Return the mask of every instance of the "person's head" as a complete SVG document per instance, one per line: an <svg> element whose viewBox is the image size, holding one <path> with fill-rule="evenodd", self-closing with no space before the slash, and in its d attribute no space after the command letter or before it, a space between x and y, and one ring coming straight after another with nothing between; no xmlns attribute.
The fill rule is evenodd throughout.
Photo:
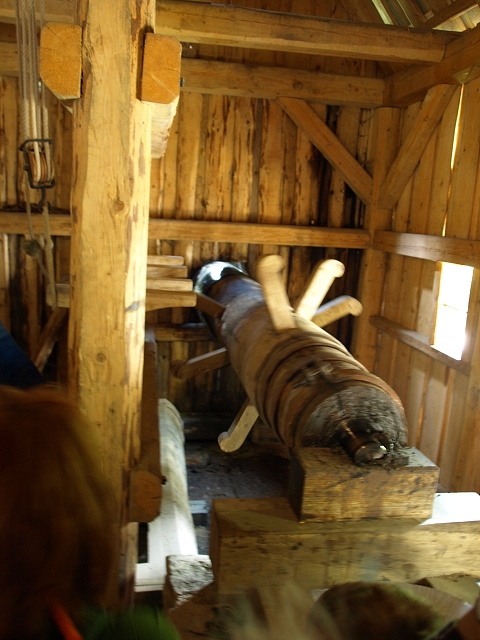
<svg viewBox="0 0 480 640"><path fill-rule="evenodd" d="M419 640L428 638L442 627L445 621L428 602L418 597L409 590L391 583L381 582L351 582L331 587L318 598L308 617L314 628L318 630L318 638L354 640Z"/></svg>
<svg viewBox="0 0 480 640"><path fill-rule="evenodd" d="M47 622L46 612L51 604L60 602L69 613L75 615L84 603L95 603L100 597L106 585L112 562L111 543L111 522L108 489L101 472L92 431L76 410L60 392L48 386L41 386L25 391L0 386L0 639L41 637Z"/></svg>

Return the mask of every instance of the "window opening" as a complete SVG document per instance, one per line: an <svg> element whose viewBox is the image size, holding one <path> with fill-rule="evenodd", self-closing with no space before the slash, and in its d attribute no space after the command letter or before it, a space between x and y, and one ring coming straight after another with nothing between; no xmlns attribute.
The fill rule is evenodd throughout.
<svg viewBox="0 0 480 640"><path fill-rule="evenodd" d="M441 268L439 290L433 347L445 354L457 360L461 359L465 341L467 315L473 274L473 267L443 262Z"/></svg>

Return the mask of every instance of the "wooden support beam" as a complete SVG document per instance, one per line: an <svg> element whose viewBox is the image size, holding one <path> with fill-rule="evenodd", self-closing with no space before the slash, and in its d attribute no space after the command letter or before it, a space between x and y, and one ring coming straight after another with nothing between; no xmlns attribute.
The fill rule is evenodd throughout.
<svg viewBox="0 0 480 640"><path fill-rule="evenodd" d="M192 291L163 291L147 290L145 307L146 311L158 310L159 309L181 307L196 307L197 295Z"/></svg>
<svg viewBox="0 0 480 640"><path fill-rule="evenodd" d="M58 338L59 334L62 329L68 313L65 308L57 307L52 312L40 336L38 349L33 361L38 370L42 372L49 357Z"/></svg>
<svg viewBox="0 0 480 640"><path fill-rule="evenodd" d="M168 291L185 292L192 291L193 287L193 282L189 279L175 278L147 278L146 285L148 290L157 291Z"/></svg>
<svg viewBox="0 0 480 640"><path fill-rule="evenodd" d="M39 59L40 76L47 87L59 100L66 100L79 98L81 93L82 57L81 51L82 43L82 30L81 25L49 22L42 28L40 36Z"/></svg>
<svg viewBox="0 0 480 640"><path fill-rule="evenodd" d="M478 3L474 0L455 0L437 12L430 18L423 23L423 28L433 29L453 20L459 17L472 8L478 8Z"/></svg>
<svg viewBox="0 0 480 640"><path fill-rule="evenodd" d="M29 233L29 228L27 216L25 211L13 211L0 211L0 233L15 234L25 235ZM49 214L51 232L52 236L70 236L72 231L71 217L67 214ZM43 219L41 214L37 213L32 215L32 226L35 234L43 234Z"/></svg>
<svg viewBox="0 0 480 640"><path fill-rule="evenodd" d="M220 318L223 314L226 308L215 300L206 295L201 293L197 293L197 301L196 305L197 309L209 315L214 318Z"/></svg>
<svg viewBox="0 0 480 640"><path fill-rule="evenodd" d="M470 69L480 63L480 25L465 32L456 40L447 45L442 60L436 64L424 67L414 66L396 73L387 79L386 96L386 104L404 106L422 99L430 88L440 84L453 84L457 86L467 79Z"/></svg>
<svg viewBox="0 0 480 640"><path fill-rule="evenodd" d="M152 157L162 157L165 153L171 126L177 110L180 88L180 78L181 44L176 38L152 33L146 33L143 50L143 64L140 91L141 101L152 102Z"/></svg>
<svg viewBox="0 0 480 640"><path fill-rule="evenodd" d="M197 302L197 295L192 291L169 291L147 290L145 298L145 310L148 311L167 308L184 307L195 307ZM62 308L66 308L70 307L70 284L56 284L57 301L57 305Z"/></svg>
<svg viewBox="0 0 480 640"><path fill-rule="evenodd" d="M375 231L373 239L373 248L386 252L434 261L455 263L480 268L480 241L461 238L435 236L420 234L385 231Z"/></svg>
<svg viewBox="0 0 480 640"><path fill-rule="evenodd" d="M150 218L148 239L183 240L187 237L193 241L200 241L258 244L270 244L280 246L314 246L363 249L369 246L369 233L361 229L342 229L310 226L223 222ZM28 233L28 222L24 212L0 212L0 233L23 234ZM50 216L51 235L69 236L71 232L71 220L69 215L54 214ZM42 233L43 227L41 214L32 214L34 233Z"/></svg>
<svg viewBox="0 0 480 640"><path fill-rule="evenodd" d="M213 336L204 323L187 323L178 325L167 323L160 323L154 326L155 337L158 342L188 342L211 341L213 340Z"/></svg>
<svg viewBox="0 0 480 640"><path fill-rule="evenodd" d="M227 351L225 347L222 347L216 350L190 359L186 361L174 361L171 366L173 374L180 379L185 380L195 376L200 373L208 372L228 365L229 363L229 359Z"/></svg>
<svg viewBox="0 0 480 640"><path fill-rule="evenodd" d="M44 17L46 21L73 23L74 21L74 3L70 0L66 2L65 0L47 0L44 4L45 13ZM15 0L2 0L0 4L0 19L5 22L15 22ZM37 7L36 17L39 22L40 20L40 12Z"/></svg>
<svg viewBox="0 0 480 640"><path fill-rule="evenodd" d="M363 24L269 11L196 2L157 0L157 25L160 33L177 37L184 42L199 42L240 47L309 53L327 56L341 56L397 62L426 63L441 61L446 44L456 39L457 34L439 31L427 31L383 25ZM45 0L45 20L70 23L74 22L72 4L63 0ZM0 20L11 23L15 20L15 0L3 0L0 4Z"/></svg>
<svg viewBox="0 0 480 640"><path fill-rule="evenodd" d="M160 255L149 254L147 257L147 267L152 266L164 267L171 266L180 266L184 265L184 256Z"/></svg>
<svg viewBox="0 0 480 640"><path fill-rule="evenodd" d="M381 313L386 257L385 253L368 248L363 255L359 281L358 296L362 303L364 311L354 326L354 333L351 352L370 371L374 371L377 348L377 331L368 321L369 316ZM381 195L381 188L387 171L395 156L399 131L398 126L400 113L398 109L382 108L374 112L374 122L372 152L371 160L373 165L373 197L372 204L367 207L365 224L371 235L378 229L389 229L391 225L392 211L388 209L383 209L378 206L378 201Z"/></svg>
<svg viewBox="0 0 480 640"><path fill-rule="evenodd" d="M400 342L409 346L423 353L432 359L467 376L471 373L471 364L457 360L439 351L431 346L431 341L425 336L415 331L410 330L396 322L382 316L377 315L370 317L370 324L378 330L386 333Z"/></svg>
<svg viewBox="0 0 480 640"><path fill-rule="evenodd" d="M181 91L194 92L206 94L235 96L274 100L280 97L296 98L332 105L345 105L363 108L375 108L384 104L385 80L380 78L346 76L302 69L292 69L277 67L266 67L246 64L197 59L183 58L181 72L184 83Z"/></svg>
<svg viewBox="0 0 480 640"><path fill-rule="evenodd" d="M118 535L112 542L118 561L117 570L113 572L109 597L110 604L131 600L137 556L136 525L129 525L128 474L138 465L140 453L140 411L142 395L143 350L145 326L145 290L151 155L150 105L139 100L138 83L144 31L154 29L154 1L117 0L114 4L77 0L75 23L83 25L82 98L73 102L73 154L71 295L69 333L69 373L70 393L88 419L98 430L104 471L112 487L112 503Z"/></svg>
<svg viewBox="0 0 480 640"><path fill-rule="evenodd" d="M310 141L325 157L340 174L351 188L365 204L370 204L372 197L372 179L365 170L343 145L330 129L306 102L289 98L279 98L278 103L304 133Z"/></svg>
<svg viewBox="0 0 480 640"><path fill-rule="evenodd" d="M157 0L157 25L161 33L178 37L182 41L256 49L271 50L398 62L433 63L442 60L446 44L457 36L443 32L426 32L383 25L357 24L308 16L304 16L230 6L178 0Z"/></svg>
<svg viewBox="0 0 480 640"><path fill-rule="evenodd" d="M147 278L156 279L162 279L167 278L171 279L180 278L186 278L188 274L187 266L182 265L160 266L152 265L148 264L148 259L147 262Z"/></svg>
<svg viewBox="0 0 480 640"><path fill-rule="evenodd" d="M387 209L394 208L405 187L413 174L428 143L442 117L445 110L456 91L456 87L449 85L441 85L430 89L424 101L422 107L413 126L396 157L383 183L379 200L379 207Z"/></svg>
<svg viewBox="0 0 480 640"><path fill-rule="evenodd" d="M310 589L323 588L349 581L378 579L405 582L414 582L427 576L460 573L478 575L480 568L478 549L478 537L480 533L480 497L475 493L442 493L435 496L432 518L423 521L419 518L368 519L336 522L315 522L299 523L286 498L244 499L218 499L213 501L212 522L210 540L210 555L218 593L234 593L256 587L273 586L290 582Z"/></svg>
<svg viewBox="0 0 480 640"><path fill-rule="evenodd" d="M182 419L178 411L171 402L163 398L158 401L158 408L161 448L161 469L166 481L162 489L162 506L160 515L148 525L148 562L137 564L136 585L137 590L162 591L166 572L166 557L176 554L189 555L198 553L194 524L188 497L188 491L184 441L184 432Z"/></svg>
<svg viewBox="0 0 480 640"><path fill-rule="evenodd" d="M294 448L292 454L287 495L290 504L301 522L349 521L367 518L386 518L405 517L426 519L431 516L440 469L418 450L411 447L400 450L406 461L405 466L390 466L365 465L360 469L352 463L346 452L317 447L303 448Z"/></svg>
<svg viewBox="0 0 480 640"><path fill-rule="evenodd" d="M280 246L315 246L345 248L366 248L369 243L369 233L363 230L343 229L289 225L277 225L250 223L240 223L182 220L151 218L149 226L149 237L173 240L181 240L187 237L191 240L200 241L259 244L270 244Z"/></svg>
<svg viewBox="0 0 480 640"><path fill-rule="evenodd" d="M183 81L181 91L217 95L225 95L263 99L275 99L282 96L320 102L324 104L353 106L363 108L375 108L384 104L385 98L385 80L381 78L358 77L279 67L267 67L210 60L183 58L181 64L181 74ZM18 76L18 58L16 42L0 42L0 75L11 76ZM152 130L153 140L156 141L158 127L154 120L162 120L161 110L152 114L153 123ZM165 118L169 117L167 113L177 107L170 102Z"/></svg>
<svg viewBox="0 0 480 640"><path fill-rule="evenodd" d="M141 443L139 463L130 474L129 511L129 521L134 522L150 522L160 514L162 492L162 475L160 465L160 450L158 400L156 365L157 360L156 343L153 327L148 326L145 333L141 418Z"/></svg>

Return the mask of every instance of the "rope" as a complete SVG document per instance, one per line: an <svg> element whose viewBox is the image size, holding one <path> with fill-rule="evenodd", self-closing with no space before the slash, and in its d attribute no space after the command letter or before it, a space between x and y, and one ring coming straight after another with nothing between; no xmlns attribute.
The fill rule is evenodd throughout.
<svg viewBox="0 0 480 640"><path fill-rule="evenodd" d="M25 195L29 234L23 248L29 256L36 257L47 282L51 307L57 308L53 251L53 242L51 237L48 205L45 201L45 189L54 186L54 169L50 145L48 115L45 97L45 88L39 77L39 62L36 11L36 0L16 0L15 5L19 64L22 144L20 148L23 152L25 164ZM43 264L41 256L41 243L35 239L32 220L30 188L41 189L41 199L39 204L42 210L44 245L47 270ZM44 2L40 0L40 25L43 26L45 17Z"/></svg>

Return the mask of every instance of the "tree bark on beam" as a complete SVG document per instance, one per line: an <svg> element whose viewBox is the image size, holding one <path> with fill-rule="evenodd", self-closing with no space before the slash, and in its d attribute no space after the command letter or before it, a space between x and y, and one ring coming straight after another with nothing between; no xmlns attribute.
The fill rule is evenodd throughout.
<svg viewBox="0 0 480 640"><path fill-rule="evenodd" d="M82 98L74 102L71 293L69 333L69 380L71 395L98 431L104 470L111 484L118 536L112 542L120 560L109 591L109 601L129 600L132 595L137 555L136 526L127 523L128 502L126 477L138 462L140 451L140 426L145 310L145 283L147 248L150 165L150 106L137 98L138 77L144 33L154 27L154 0L119 0L113 4L100 0L76 0L77 23L83 25L83 69Z"/></svg>

